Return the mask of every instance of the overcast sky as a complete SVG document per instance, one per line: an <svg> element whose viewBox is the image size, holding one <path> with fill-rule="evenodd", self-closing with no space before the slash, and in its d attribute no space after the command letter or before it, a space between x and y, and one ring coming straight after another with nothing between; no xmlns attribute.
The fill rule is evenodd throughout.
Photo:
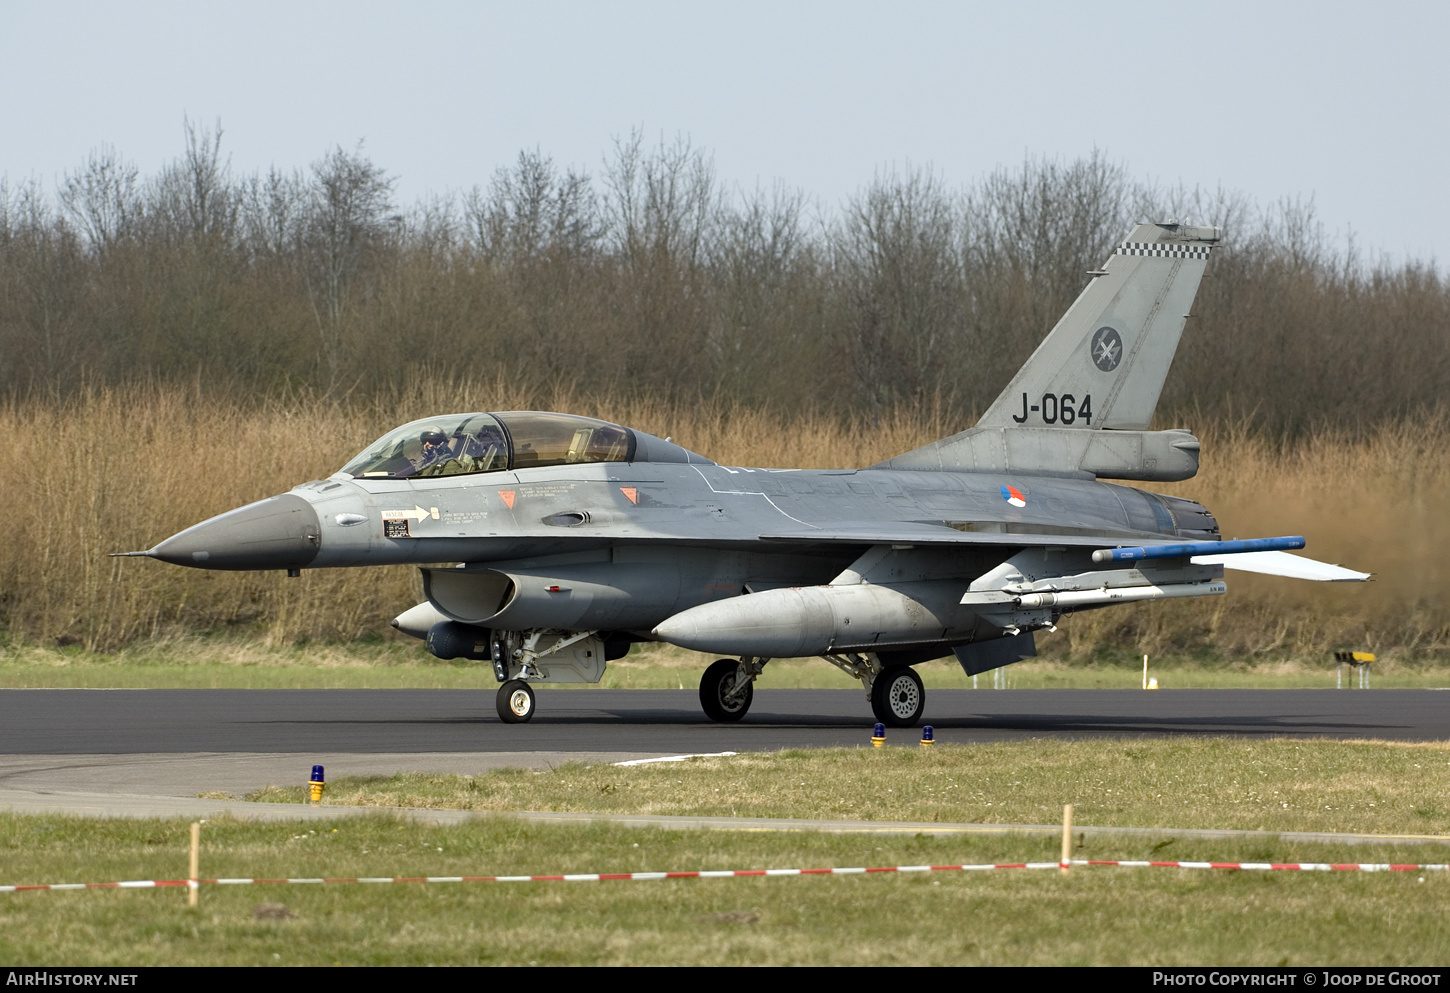
<svg viewBox="0 0 1450 993"><path fill-rule="evenodd" d="M1351 231L1364 251L1442 261L1450 253L1447 148L1450 143L1450 3L1224 2L1001 3L609 2L408 3L192 2L67 3L0 0L0 173L12 183L38 177L50 190L94 148L108 143L150 175L181 152L183 115L209 127L219 120L234 171L305 167L333 145L356 146L397 178L401 203L482 184L526 147L597 175L615 139L639 128L653 141L683 137L712 154L721 180L747 188L782 181L831 207L893 165L929 166L950 184L964 184L1029 157L1078 158L1099 149L1136 179L1241 190L1262 203L1311 197L1327 230L1342 240Z"/></svg>

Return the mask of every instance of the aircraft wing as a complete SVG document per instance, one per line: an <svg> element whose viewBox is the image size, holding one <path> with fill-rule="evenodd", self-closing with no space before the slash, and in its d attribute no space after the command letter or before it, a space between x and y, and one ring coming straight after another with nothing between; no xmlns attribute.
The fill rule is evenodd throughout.
<svg viewBox="0 0 1450 993"><path fill-rule="evenodd" d="M1195 555L1190 559L1194 564L1209 565L1220 565L1226 568L1281 577L1321 581L1347 582L1368 580L1371 575L1283 551L1259 551L1236 554L1220 555Z"/></svg>
<svg viewBox="0 0 1450 993"><path fill-rule="evenodd" d="M792 530L759 535L762 540L891 545L969 545L1087 547L1099 549L1093 560L1103 562L1190 556L1192 564L1209 565L1288 578L1338 582L1367 581L1371 575L1265 546L1304 547L1304 538L1283 538L1184 543L1170 539L1083 532L1055 533L1054 529L1027 525L996 525L1002 527L1021 527L1022 531L960 529L948 526L916 522L852 522L826 528ZM1127 539L1142 547L1113 549L1107 546L1120 545ZM1193 551L1227 549L1222 554L1193 554Z"/></svg>

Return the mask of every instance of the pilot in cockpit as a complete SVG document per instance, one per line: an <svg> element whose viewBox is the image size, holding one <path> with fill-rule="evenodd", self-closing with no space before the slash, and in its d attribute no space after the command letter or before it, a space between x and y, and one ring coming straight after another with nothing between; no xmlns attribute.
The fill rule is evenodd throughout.
<svg viewBox="0 0 1450 993"><path fill-rule="evenodd" d="M416 467L420 471L448 458L450 454L447 437L441 429L435 426L429 426L420 434L421 452L419 461Z"/></svg>
<svg viewBox="0 0 1450 993"><path fill-rule="evenodd" d="M484 424L476 427L474 433L466 437L461 461L464 466L464 471L485 471L503 468L506 462L506 443L502 432L495 426Z"/></svg>

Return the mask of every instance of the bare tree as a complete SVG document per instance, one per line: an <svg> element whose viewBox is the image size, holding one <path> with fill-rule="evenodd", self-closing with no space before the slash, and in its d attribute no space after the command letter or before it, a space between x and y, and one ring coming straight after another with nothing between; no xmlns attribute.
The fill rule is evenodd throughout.
<svg viewBox="0 0 1450 993"><path fill-rule="evenodd" d="M343 319L349 291L371 255L385 239L394 180L362 153L361 144L351 154L338 147L313 164L303 238L310 262L307 285L319 332L322 360L328 374L329 386L337 384L344 350Z"/></svg>
<svg viewBox="0 0 1450 993"><path fill-rule="evenodd" d="M110 145L91 151L85 166L78 173L68 174L64 179L59 198L64 210L80 228L94 249L104 251L132 232L142 214L141 192L136 165L123 160Z"/></svg>
<svg viewBox="0 0 1450 993"><path fill-rule="evenodd" d="M82 339L86 272L81 246L73 229L52 212L47 197L37 181L28 183L13 191L0 179L0 354L7 358L0 366L0 384L12 389L36 383L73 381L88 360L94 361Z"/></svg>
<svg viewBox="0 0 1450 993"><path fill-rule="evenodd" d="M475 188L465 202L465 211L477 248L488 257L505 259L515 263L528 263L548 257L581 257L594 251L602 234L597 202L588 175L570 170L561 173L550 158L536 151L520 153L513 169L498 169L486 194Z"/></svg>
<svg viewBox="0 0 1450 993"><path fill-rule="evenodd" d="M710 349L715 364L714 387L741 401L761 402L782 391L800 392L801 385L787 356L800 360L815 351L823 337L819 332L819 293L812 291L811 281L818 279L817 260L804 217L805 194L778 185L768 193L759 189L742 197L738 204L719 211L709 249L713 298Z"/></svg>
<svg viewBox="0 0 1450 993"><path fill-rule="evenodd" d="M662 144L652 153L645 152L642 133L635 131L627 139L616 141L615 156L606 169L606 185L609 191L606 216L616 249L632 268L644 269L662 265L687 274L701 263L704 244L710 233L710 222L719 203L712 161L683 138L670 145Z"/></svg>
<svg viewBox="0 0 1450 993"><path fill-rule="evenodd" d="M878 410L899 398L921 399L939 385L950 347L960 334L962 322L962 263L958 251L958 208L930 170L909 169L904 175L879 175L864 193L850 200L835 235L835 263L856 314L845 345L853 362L860 396Z"/></svg>
<svg viewBox="0 0 1450 993"><path fill-rule="evenodd" d="M273 167L265 175L255 174L245 180L240 194L242 206L241 221L245 234L245 241L254 256L275 257L298 248L308 204L307 182L299 172L285 173Z"/></svg>
<svg viewBox="0 0 1450 993"><path fill-rule="evenodd" d="M616 285L607 290L615 297L611 304L624 319L615 353L631 383L647 378L663 382L668 392L699 387L707 378L710 365L706 342L708 323L708 247L721 206L712 161L682 138L647 152L639 131L617 142L613 159L606 164L604 213L607 237L620 273Z"/></svg>
<svg viewBox="0 0 1450 993"><path fill-rule="evenodd" d="M230 244L237 236L240 216L241 197L231 182L229 165L220 155L222 132L219 121L211 131L184 118L183 124L186 146L183 156L163 171L157 181L152 196L156 210L170 231L196 243L211 242Z"/></svg>

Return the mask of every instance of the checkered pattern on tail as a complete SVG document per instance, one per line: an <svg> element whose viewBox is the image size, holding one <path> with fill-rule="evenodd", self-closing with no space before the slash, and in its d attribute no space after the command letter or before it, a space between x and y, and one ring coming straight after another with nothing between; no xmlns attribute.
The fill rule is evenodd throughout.
<svg viewBox="0 0 1450 993"><path fill-rule="evenodd" d="M1115 250L1115 254L1123 255L1199 259L1206 259L1210 256L1211 245L1181 245L1158 243L1146 243L1124 242Z"/></svg>

